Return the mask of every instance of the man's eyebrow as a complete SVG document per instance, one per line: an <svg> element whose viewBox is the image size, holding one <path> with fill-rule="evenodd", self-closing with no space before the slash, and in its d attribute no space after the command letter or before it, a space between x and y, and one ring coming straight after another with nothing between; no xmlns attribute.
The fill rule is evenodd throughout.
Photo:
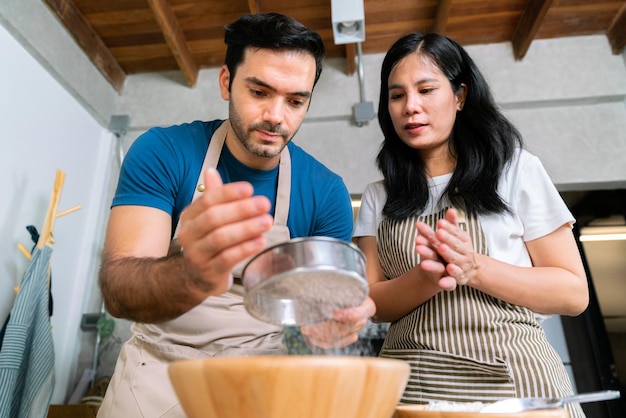
<svg viewBox="0 0 626 418"><path fill-rule="evenodd" d="M278 91L274 87L259 79L255 77L249 77L245 79L247 82L255 84L261 87L263 87L274 92ZM311 96L311 92L309 91L298 91L294 92L291 92L287 95L303 97L304 98L310 98Z"/></svg>

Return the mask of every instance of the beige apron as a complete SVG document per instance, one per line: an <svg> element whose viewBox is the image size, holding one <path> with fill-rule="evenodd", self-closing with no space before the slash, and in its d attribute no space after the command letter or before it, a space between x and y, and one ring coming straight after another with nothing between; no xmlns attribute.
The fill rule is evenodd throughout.
<svg viewBox="0 0 626 418"><path fill-rule="evenodd" d="M174 360L219 356L277 355L288 352L282 342L282 327L256 320L248 314L243 305L243 287L236 281L230 290L222 295L209 297L200 304L178 318L159 324L134 323L132 327L133 335L123 346L107 393L97 417L185 417L171 385L167 373L168 364ZM290 155L286 146L281 154L273 228L265 234L268 246L289 240L290 236L286 223L289 210L291 171ZM229 122L225 121L213 134L198 181L194 199L202 192L203 173L210 167L217 167ZM233 271L233 276L239 277L246 261L242 261ZM178 234L178 226L174 235Z"/></svg>

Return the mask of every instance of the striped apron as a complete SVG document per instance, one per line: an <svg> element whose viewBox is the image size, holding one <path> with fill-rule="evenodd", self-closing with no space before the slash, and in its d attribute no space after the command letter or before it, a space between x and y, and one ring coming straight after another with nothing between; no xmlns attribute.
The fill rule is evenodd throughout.
<svg viewBox="0 0 626 418"><path fill-rule="evenodd" d="M442 291L400 319L390 325L380 356L405 360L411 365L410 377L400 403L427 403L431 401L490 402L509 397L547 397L564 396L573 394L568 375L559 356L549 343L543 329L530 309L505 302L468 286L458 286L453 292ZM384 218L378 228L378 250L380 262L386 277L398 277L419 263L419 257L415 251L416 222L421 220L435 229L438 220L444 218L445 209L427 216L416 216L398 222ZM467 216L461 212L460 227L470 234L476 253L489 255L482 228L476 216ZM585 417L580 406L569 404L568 409L571 417Z"/></svg>

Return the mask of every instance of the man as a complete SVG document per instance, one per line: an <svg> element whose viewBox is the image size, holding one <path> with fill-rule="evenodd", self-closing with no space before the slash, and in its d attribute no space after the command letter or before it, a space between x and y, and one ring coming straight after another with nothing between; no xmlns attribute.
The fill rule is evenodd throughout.
<svg viewBox="0 0 626 418"><path fill-rule="evenodd" d="M320 36L291 18L275 14L247 15L226 27L227 60L219 74L220 95L229 102L229 119L152 129L136 140L125 158L108 225L100 282L105 305L113 316L133 319L132 336L124 345L98 417L175 417L184 415L167 377L167 363L180 359L219 356L285 354L281 328L252 318L242 305L243 288L237 281L243 262L269 245L297 237L323 235L350 241L353 221L349 195L342 179L290 141L302 123L310 103L313 88L320 75L325 50ZM311 343L320 347L344 346L353 343L375 309L369 297L361 306L335 312L334 320L301 329ZM176 237L181 247L172 252L171 239Z"/></svg>

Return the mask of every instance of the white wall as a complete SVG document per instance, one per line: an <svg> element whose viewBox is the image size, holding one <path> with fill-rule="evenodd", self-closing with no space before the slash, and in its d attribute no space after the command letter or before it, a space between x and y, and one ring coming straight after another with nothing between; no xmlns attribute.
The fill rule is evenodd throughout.
<svg viewBox="0 0 626 418"><path fill-rule="evenodd" d="M498 103L523 134L528 149L540 157L560 190L626 187L626 164L622 164L626 154L626 69L623 55L613 55L605 35L534 41L523 61L515 61L510 43L468 46L467 50L484 74ZM294 140L343 177L351 193L361 193L368 183L381 177L373 163L383 136L375 119L362 128L351 123L352 106L359 101L358 77L345 75L345 61L340 59L328 60L314 93L311 108L303 125ZM128 77L117 112L131 115L132 122L128 142L151 126L175 124L194 119L210 119L226 116L227 105L219 96L217 88L218 69L204 69L200 73L196 88L188 89L181 78L171 74L132 75ZM364 55L365 98L378 108L379 75L383 54Z"/></svg>
<svg viewBox="0 0 626 418"><path fill-rule="evenodd" d="M107 126L112 111L116 105L118 98L117 93L94 66L44 2L40 0L1 0L0 5L0 22L11 34L57 81L66 91L80 103L93 118L103 126Z"/></svg>
<svg viewBox="0 0 626 418"><path fill-rule="evenodd" d="M4 63L0 67L0 140L3 148L0 154L0 174L3 198L0 207L0 318L4 322L14 301L14 286L18 285L27 265L27 259L17 250L17 244L23 244L29 251L33 244L25 226L34 225L41 232L52 193L57 168L66 174L59 205L59 211L80 205L83 209L55 220L53 233L55 241L51 265L54 311L51 320L55 351L56 383L52 403L63 403L72 386L80 347L76 342L80 333L80 319L83 312L98 309L87 305L99 258L104 210L108 204L103 199L108 177L115 138L98 124L95 120L4 28L0 25L0 55Z"/></svg>

